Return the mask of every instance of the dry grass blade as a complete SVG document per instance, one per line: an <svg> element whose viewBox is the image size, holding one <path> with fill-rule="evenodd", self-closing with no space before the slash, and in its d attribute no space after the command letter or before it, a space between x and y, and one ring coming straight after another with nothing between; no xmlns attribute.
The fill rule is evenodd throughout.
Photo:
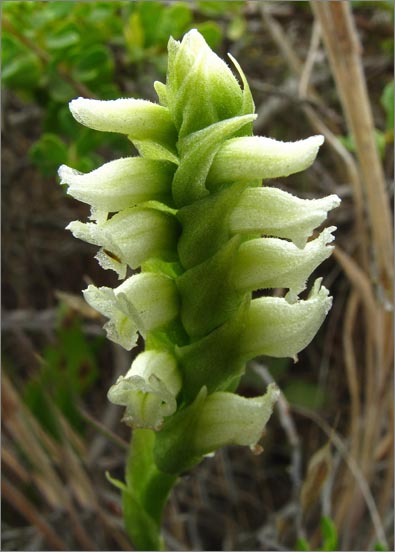
<svg viewBox="0 0 395 552"><path fill-rule="evenodd" d="M357 292L353 290L347 303L343 328L343 343L344 357L348 382L348 386L351 398L351 422L350 433L352 437L351 450L352 455L356 458L358 453L359 447L360 418L361 412L360 386L357 370L357 364L353 342L353 334L357 313L358 306L360 302L360 296Z"/></svg>
<svg viewBox="0 0 395 552"><path fill-rule="evenodd" d="M315 452L309 461L306 477L301 488L301 505L305 516L313 506L314 506L320 495L323 486L332 471L332 464L331 445L329 440L325 445Z"/></svg>
<svg viewBox="0 0 395 552"><path fill-rule="evenodd" d="M314 421L330 439L339 452L356 481L365 501L374 526L377 538L381 543L388 547L387 541L376 503L366 480L353 457L348 453L347 448L339 434L332 428L316 413L300 407L292 406L293 411Z"/></svg>
<svg viewBox="0 0 395 552"><path fill-rule="evenodd" d="M7 468L17 476L21 481L25 483L30 482L31 478L29 473L13 453L7 446L3 440L1 452L1 456L2 468Z"/></svg>
<svg viewBox="0 0 395 552"><path fill-rule="evenodd" d="M63 542L50 526L37 512L36 508L27 500L23 494L7 481L3 477L1 488L3 497L21 514L34 526L38 529L53 550L69 550L68 546Z"/></svg>
<svg viewBox="0 0 395 552"><path fill-rule="evenodd" d="M392 236L389 207L382 168L377 154L372 114L362 67L361 52L349 2L324 2L312 0L311 5L316 18L306 61L303 65L297 57L289 35L272 16L270 3L262 6L261 11L266 27L288 66L299 81L299 87L303 98L310 100L317 97L316 91L309 81L319 41L317 26L319 22L350 132L354 136L357 148L357 161L332 132L330 121L325 122L312 102L300 105L315 131L323 134L336 157L344 166L346 179L352 187L355 212L355 227L352 237L352 244L357 246L353 257L336 247L335 256L350 282L352 290L345 314L343 341L344 359L350 396L352 401L350 431L352 458L368 483L377 476L377 466L374 459L376 450L383 454L386 485L377 490L377 502L383 515L388 507L393 477L388 471L393 464L393 452L387 445L392 428L391 409L392 403L393 316L391 311L392 283ZM364 497L363 492L354 493L355 486L346 471L338 477L339 491L333 500L344 547L349 535L355 534L363 516ZM364 315L360 320L357 315L358 305L362 305ZM356 351L360 352L358 365L356 359Z"/></svg>
<svg viewBox="0 0 395 552"><path fill-rule="evenodd" d="M94 498L95 494L86 476L81 470L79 463L72 454L70 445L66 461L63 448L56 443L42 428L30 412L21 401L16 391L11 383L3 372L2 377L3 398L6 393L7 399L3 405L5 413L3 417L4 426L14 442L24 454L31 464L31 479L52 509L65 509L68 513L71 520L74 534L81 546L86 550L95 550L96 546L80 522L79 517L75 509L67 487L59 476L55 468L55 463L59 465L64 474L67 484L74 490L76 498L85 505L91 498L90 507L94 504ZM80 487L76 487L77 483L73 478L77 474Z"/></svg>
<svg viewBox="0 0 395 552"><path fill-rule="evenodd" d="M376 303L373 292L372 287L368 278L364 272L352 258L346 253L342 251L340 247L336 246L334 252L334 256L341 266L352 284L354 289L358 291L365 309L367 323L370 329L370 334L373 335L377 333L378 319L378 315Z"/></svg>
<svg viewBox="0 0 395 552"><path fill-rule="evenodd" d="M367 199L366 205L370 219L370 225L380 281L391 302L393 275L393 245L392 227L384 176L374 137L374 125L361 59L361 47L355 27L349 2L321 2L313 0L311 5L316 17L320 23L324 40L339 93L342 99L343 106L350 130L355 140L357 153Z"/></svg>

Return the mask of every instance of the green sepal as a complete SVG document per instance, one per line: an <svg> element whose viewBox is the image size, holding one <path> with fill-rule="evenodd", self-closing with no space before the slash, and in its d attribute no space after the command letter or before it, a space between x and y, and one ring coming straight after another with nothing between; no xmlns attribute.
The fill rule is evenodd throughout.
<svg viewBox="0 0 395 552"><path fill-rule="evenodd" d="M188 402L194 398L203 385L207 386L208 392L227 389L233 379L242 375L245 367L239 351L239 342L245 325L250 302L249 298L242 303L234 317L202 339L184 347L176 347L175 351L178 359L184 382L181 392L183 398Z"/></svg>
<svg viewBox="0 0 395 552"><path fill-rule="evenodd" d="M245 75L240 65L236 59L228 52L228 56L231 60L240 76L243 86L243 90L242 105L241 114L247 114L254 113L255 107L253 99L249 85ZM247 131L243 134L238 132L237 136L248 135L253 133L252 123L247 127L243 127L243 131Z"/></svg>
<svg viewBox="0 0 395 552"><path fill-rule="evenodd" d="M214 255L202 263L188 270L175 281L181 296L181 320L188 334L193 338L201 337L207 334L233 316L246 294L237 290L231 277L234 262L240 242L240 236L235 236Z"/></svg>
<svg viewBox="0 0 395 552"><path fill-rule="evenodd" d="M164 160L169 161L177 165L179 164L179 160L174 150L164 146L151 140L136 140L131 137L129 137L130 140L136 148L141 156L145 158L156 160Z"/></svg>
<svg viewBox="0 0 395 552"><path fill-rule="evenodd" d="M200 130L179 141L177 145L180 156L180 164L173 179L172 190L174 200L177 207L182 207L190 204L200 199L209 193L205 185L205 181L213 160L217 152L225 140L231 137L241 128L255 119L256 115L251 114L238 117L234 117L211 125L203 130Z"/></svg>
<svg viewBox="0 0 395 552"><path fill-rule="evenodd" d="M182 208L177 212L177 217L182 226L182 233L178 242L178 252L181 262L185 269L196 266L213 255L229 240L231 236L229 219L238 203L241 195L246 187L246 183L236 183L231 186Z"/></svg>
<svg viewBox="0 0 395 552"><path fill-rule="evenodd" d="M193 438L201 410L207 397L207 388L203 387L199 392L192 404L183 409L179 410L165 421L164 425L161 431L157 433L154 448L154 456L156 464L161 471L170 474L179 474L191 468L202 460L202 455L196 453Z"/></svg>
<svg viewBox="0 0 395 552"><path fill-rule="evenodd" d="M168 104L167 99L167 92L166 85L163 83L159 81L155 81L154 84L154 88L157 94L159 101L160 105L164 106L162 107L167 107Z"/></svg>

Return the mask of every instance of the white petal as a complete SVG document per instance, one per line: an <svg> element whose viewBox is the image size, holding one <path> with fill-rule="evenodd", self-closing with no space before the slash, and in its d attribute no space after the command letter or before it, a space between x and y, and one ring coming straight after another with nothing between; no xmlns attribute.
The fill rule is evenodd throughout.
<svg viewBox="0 0 395 552"><path fill-rule="evenodd" d="M108 392L108 397L111 402L127 407L123 420L130 426L142 428L151 428L157 430L161 427L164 417L173 414L177 408L176 397L181 387L181 379L176 362L173 356L166 352L146 351L137 356L130 369L125 376L121 376Z"/></svg>
<svg viewBox="0 0 395 552"><path fill-rule="evenodd" d="M157 141L175 141L175 129L167 108L145 100L130 98L103 101L78 97L69 103L70 111L78 122L90 128L101 131L114 132L128 135L132 138L142 140L147 139Z"/></svg>
<svg viewBox="0 0 395 552"><path fill-rule="evenodd" d="M228 140L219 151L213 161L209 175L207 187L211 189L217 189L221 183L231 182L241 180L249 180L273 178L285 176L305 170L314 162L319 148L324 140L324 136L318 135L294 142L284 142L269 138L257 136L236 138Z"/></svg>
<svg viewBox="0 0 395 552"><path fill-rule="evenodd" d="M78 238L103 248L97 256L102 268L110 268L115 270L119 273L124 273L124 264L136 269L145 261L154 257L164 258L168 260L174 260L178 230L178 224L174 216L156 208L137 206L120 211L110 219L100 224L90 223L83 223L79 221L72 222L66 227Z"/></svg>
<svg viewBox="0 0 395 552"><path fill-rule="evenodd" d="M242 194L239 204L234 210L230 219L230 226L232 233L257 233L292 240L297 247L303 247L315 228L319 226L327 217L327 213L341 203L338 195L332 195L319 199L308 200L299 198L293 195L278 189L270 187L247 188Z"/></svg>
<svg viewBox="0 0 395 552"><path fill-rule="evenodd" d="M334 247L327 245L335 239L332 233L336 227L326 228L315 240L309 241L303 249L296 247L292 242L276 238L262 238L249 240L241 244L237 254L232 277L236 288L248 291L269 288L287 288L292 291L288 298L294 297L305 289L307 280L310 275L325 259L329 257Z"/></svg>
<svg viewBox="0 0 395 552"><path fill-rule="evenodd" d="M137 331L144 336L147 332L161 327L168 323L177 316L179 307L177 289L173 280L166 276L149 272L144 272L132 276L114 290L110 288L91 285L83 292L86 301L94 308L110 319L105 326L108 338L129 350L135 345L137 338Z"/></svg>
<svg viewBox="0 0 395 552"><path fill-rule="evenodd" d="M232 393L216 392L208 396L201 411L196 429L194 441L196 449L201 453L206 453L226 445L254 445L258 442L273 411L273 407L279 396L279 391L275 384L269 384L266 395L253 398L246 398Z"/></svg>
<svg viewBox="0 0 395 552"><path fill-rule="evenodd" d="M160 199L171 193L171 182L176 167L169 163L155 160L139 158L124 158L109 162L87 174L81 173L65 165L61 166L58 171L62 184L68 184L68 194L81 201L89 204L97 211L116 212L141 202L156 199Z"/></svg>
<svg viewBox="0 0 395 552"><path fill-rule="evenodd" d="M241 342L241 352L249 359L259 355L266 355L276 357L293 357L310 343L320 327L331 307L332 300L327 289L320 285L321 279L317 279L307 300L300 300L294 303L289 303L285 298L271 297L265 297L252 300Z"/></svg>

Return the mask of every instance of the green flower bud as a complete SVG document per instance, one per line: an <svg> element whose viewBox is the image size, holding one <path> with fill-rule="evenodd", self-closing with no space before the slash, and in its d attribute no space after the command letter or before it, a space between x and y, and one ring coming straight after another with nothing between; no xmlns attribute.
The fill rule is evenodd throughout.
<svg viewBox="0 0 395 552"><path fill-rule="evenodd" d="M181 379L175 359L168 353L155 351L146 351L137 356L126 375L119 377L116 383L109 389L108 398L112 403L126 407L123 421L135 428L148 428L159 430L162 425L164 417L169 416L175 412L177 406L176 397L181 387Z"/></svg>
<svg viewBox="0 0 395 552"><path fill-rule="evenodd" d="M238 82L227 65L209 48L204 39L196 30L192 30L184 38L181 43L170 38L168 46L169 54L168 62L169 66L166 84L166 94L167 104L179 133L180 138L218 122L236 116L246 114L243 110L243 93Z"/></svg>
<svg viewBox="0 0 395 552"><path fill-rule="evenodd" d="M149 331L162 327L177 317L179 306L177 290L173 280L164 275L152 273L140 273L129 278L116 289L105 287L98 288L90 284L87 289L83 291L85 299L91 306L110 319L104 327L108 338L129 350L136 345L138 331L144 338Z"/></svg>

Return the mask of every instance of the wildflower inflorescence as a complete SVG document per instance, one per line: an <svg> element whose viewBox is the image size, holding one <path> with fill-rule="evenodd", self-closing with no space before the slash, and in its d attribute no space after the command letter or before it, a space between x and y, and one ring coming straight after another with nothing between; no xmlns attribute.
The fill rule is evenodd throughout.
<svg viewBox="0 0 395 552"><path fill-rule="evenodd" d="M71 112L80 123L96 130L126 134L141 155L112 161L86 175L63 165L58 172L70 195L91 205L91 222L73 221L68 227L76 237L101 247L96 257L103 268L115 270L123 281L116 289L91 285L83 292L88 303L109 319L105 326L108 338L129 350L135 347L139 333L145 340L145 350L136 357L128 372L109 389L109 400L126 408L124 419L131 427L155 430L154 458L157 466L163 473L178 474L198 462L204 456L227 444L256 445L280 393L273 383L262 397L244 398L235 392L248 360L258 355L294 357L313 339L332 304L327 289L316 279L306 300L298 298L313 270L331 254L334 226L323 230L316 238L307 240L340 200L335 194L318 200L303 200L281 190L261 185L263 179L285 176L306 169L314 160L324 137L314 136L291 144L252 135L254 104L244 73L233 58L242 86L228 67L208 46L197 30L191 30L180 43L170 38L167 81L154 83L160 104L137 99L102 101L79 98L70 103ZM264 296L252 299L252 291L282 287L288 290L285 297Z"/></svg>

